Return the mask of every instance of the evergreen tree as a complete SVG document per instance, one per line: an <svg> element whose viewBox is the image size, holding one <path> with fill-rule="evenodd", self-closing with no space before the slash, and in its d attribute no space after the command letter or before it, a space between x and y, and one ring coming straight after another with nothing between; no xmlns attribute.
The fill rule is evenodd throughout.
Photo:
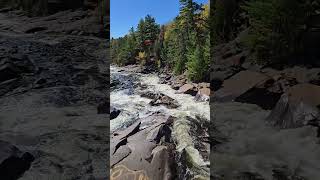
<svg viewBox="0 0 320 180"><path fill-rule="evenodd" d="M202 46L198 45L196 48L195 52L188 57L189 60L187 64L188 70L187 69L188 78L194 81L202 81L205 76L207 72L208 66L207 68L207 63L204 56L204 50Z"/></svg>

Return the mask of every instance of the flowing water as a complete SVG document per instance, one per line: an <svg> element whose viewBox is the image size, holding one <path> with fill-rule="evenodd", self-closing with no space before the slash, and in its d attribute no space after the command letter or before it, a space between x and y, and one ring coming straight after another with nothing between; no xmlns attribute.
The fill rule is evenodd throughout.
<svg viewBox="0 0 320 180"><path fill-rule="evenodd" d="M316 128L312 127L305 127L290 129L277 129L266 124L265 120L271 111L266 111L255 105L235 102L229 102L227 103L214 103L212 109L214 116L212 119L215 127L227 137L227 141L222 144L215 146L213 144L213 149L210 161L214 162L214 167L211 172L212 175L220 175L224 178L215 178L219 179L229 180L242 179L237 176L239 172L248 172L260 174L261 179L278 179L273 177L274 170L280 170L293 177L297 175L309 180L318 179L313 177L320 177L320 168L319 164L320 158L320 150L319 141L316 135ZM295 180L300 178L291 178Z"/></svg>
<svg viewBox="0 0 320 180"><path fill-rule="evenodd" d="M193 165L188 170L195 176L199 176L207 178L209 177L209 159L203 157L197 149L195 145L196 144L195 139L190 132L191 125L190 119L199 119L208 123L210 119L210 109L209 102L199 102L195 101L193 96L186 94L177 94L177 91L173 89L168 85L159 83L159 77L155 74L143 74L131 72L125 67L122 68L111 66L111 81L117 84L111 90L110 101L112 106L121 110L121 114L110 122L111 133L127 127L132 124L138 119L148 116L155 112L161 112L164 114L173 116L177 118L173 126L173 136L176 146L176 151L180 153L184 151L188 154L188 161ZM164 106L153 106L149 105L150 99L139 96L145 91L158 92L166 95L176 100L180 106L174 109L169 109ZM177 162L178 166L182 162Z"/></svg>

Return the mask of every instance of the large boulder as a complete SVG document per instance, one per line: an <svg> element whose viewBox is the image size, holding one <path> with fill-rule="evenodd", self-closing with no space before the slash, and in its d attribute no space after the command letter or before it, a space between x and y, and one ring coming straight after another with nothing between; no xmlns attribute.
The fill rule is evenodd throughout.
<svg viewBox="0 0 320 180"><path fill-rule="evenodd" d="M221 102L232 101L249 90L254 87L258 84L263 82L269 79L269 77L265 75L258 72L257 72L246 70L247 71L242 71L233 76L229 79L224 81L221 89L220 89L214 93L213 100L216 101Z"/></svg>
<svg viewBox="0 0 320 180"><path fill-rule="evenodd" d="M171 143L171 130L168 125L171 118L157 113L139 120L125 130L115 133L113 137L111 137L111 148L110 152L111 162L111 176L114 179L123 179L126 177L132 179L139 177L144 177L148 179L152 179L159 180L172 178L172 173L170 167L172 163L173 159L170 158L172 152L171 148L160 144L163 143ZM122 171L118 171L118 169L122 169Z"/></svg>
<svg viewBox="0 0 320 180"><path fill-rule="evenodd" d="M162 105L166 106L166 107L171 109L179 107L179 103L174 99L166 95L161 93L145 92L142 95L141 93L141 97L143 97L148 98L153 100L150 103L150 105L154 106L158 106Z"/></svg>
<svg viewBox="0 0 320 180"><path fill-rule="evenodd" d="M295 78L290 77L283 75L275 75L270 77L270 79L263 81L235 99L235 101L240 102L246 103L255 104L259 106L264 109L270 110L273 109L283 93L285 92L291 87L297 84L297 82Z"/></svg>
<svg viewBox="0 0 320 180"><path fill-rule="evenodd" d="M187 79L184 75L179 75L179 76L172 78L170 79L172 79L171 86L173 89L177 90L186 83Z"/></svg>
<svg viewBox="0 0 320 180"><path fill-rule="evenodd" d="M221 88L224 81L228 79L242 70L241 68L237 67L229 67L221 65L215 65L212 67L210 67L210 83L213 90L215 91Z"/></svg>
<svg viewBox="0 0 320 180"><path fill-rule="evenodd" d="M190 94L191 95L195 96L197 93L197 87L193 84L185 84L179 88L178 93Z"/></svg>
<svg viewBox="0 0 320 180"><path fill-rule="evenodd" d="M121 111L115 108L116 107L111 107L110 110L110 120L115 119L117 116L118 118L118 114L119 115Z"/></svg>
<svg viewBox="0 0 320 180"><path fill-rule="evenodd" d="M35 159L33 155L27 152L23 153L15 146L9 143L4 141L0 141L0 175L1 179L18 179L30 168L32 163Z"/></svg>
<svg viewBox="0 0 320 180"><path fill-rule="evenodd" d="M209 101L210 97L210 89L205 87L206 88L203 88L199 89L198 93L196 94L195 99L197 101Z"/></svg>
<svg viewBox="0 0 320 180"><path fill-rule="evenodd" d="M317 124L314 122L319 120L320 92L320 86L309 84L299 84L294 86L288 90L285 94L283 94L281 98L266 120L274 126L281 128L295 128L303 126L308 124L312 122L312 124Z"/></svg>

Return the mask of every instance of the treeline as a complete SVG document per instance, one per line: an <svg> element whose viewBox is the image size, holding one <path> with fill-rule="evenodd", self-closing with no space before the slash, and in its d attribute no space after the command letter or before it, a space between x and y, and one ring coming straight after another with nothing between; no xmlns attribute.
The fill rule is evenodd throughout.
<svg viewBox="0 0 320 180"><path fill-rule="evenodd" d="M193 81L209 81L210 50L209 12L209 4L204 5L196 3L192 0L180 0L180 10L179 14L172 22L160 26L152 16L148 15L143 19L141 19L136 28L137 29L131 28L128 34L120 38L111 40L111 46L112 62L118 65L125 65L138 63L144 65L153 65L160 69L165 68L177 74L187 73L188 78Z"/></svg>
<svg viewBox="0 0 320 180"><path fill-rule="evenodd" d="M272 62L287 61L290 59L303 55L305 52L306 33L310 30L312 19L320 14L320 0L234 0L216 0L212 7L213 30L212 35L212 40L214 46L227 42L236 38L242 30L247 30L247 34L240 38L243 44L251 50L254 59L257 63L264 64Z"/></svg>

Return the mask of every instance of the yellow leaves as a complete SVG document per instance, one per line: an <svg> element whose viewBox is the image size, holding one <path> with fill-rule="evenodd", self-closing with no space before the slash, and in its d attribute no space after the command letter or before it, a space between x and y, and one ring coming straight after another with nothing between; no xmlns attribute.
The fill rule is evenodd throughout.
<svg viewBox="0 0 320 180"><path fill-rule="evenodd" d="M176 26L175 22L171 22L165 26L164 40L167 41L171 37L173 32L176 27Z"/></svg>
<svg viewBox="0 0 320 180"><path fill-rule="evenodd" d="M210 13L210 8L209 4L205 4L204 6L203 4L203 9L205 10L203 10L199 13L198 20L196 22L197 27L201 29L205 29L208 28L208 24L207 24L209 19Z"/></svg>
<svg viewBox="0 0 320 180"><path fill-rule="evenodd" d="M144 52L139 52L138 55L138 57L135 57L139 60L143 60L146 59L146 53Z"/></svg>
<svg viewBox="0 0 320 180"><path fill-rule="evenodd" d="M201 18L204 19L208 19L209 18L210 10L209 4L205 4L203 7L204 9L201 13Z"/></svg>

